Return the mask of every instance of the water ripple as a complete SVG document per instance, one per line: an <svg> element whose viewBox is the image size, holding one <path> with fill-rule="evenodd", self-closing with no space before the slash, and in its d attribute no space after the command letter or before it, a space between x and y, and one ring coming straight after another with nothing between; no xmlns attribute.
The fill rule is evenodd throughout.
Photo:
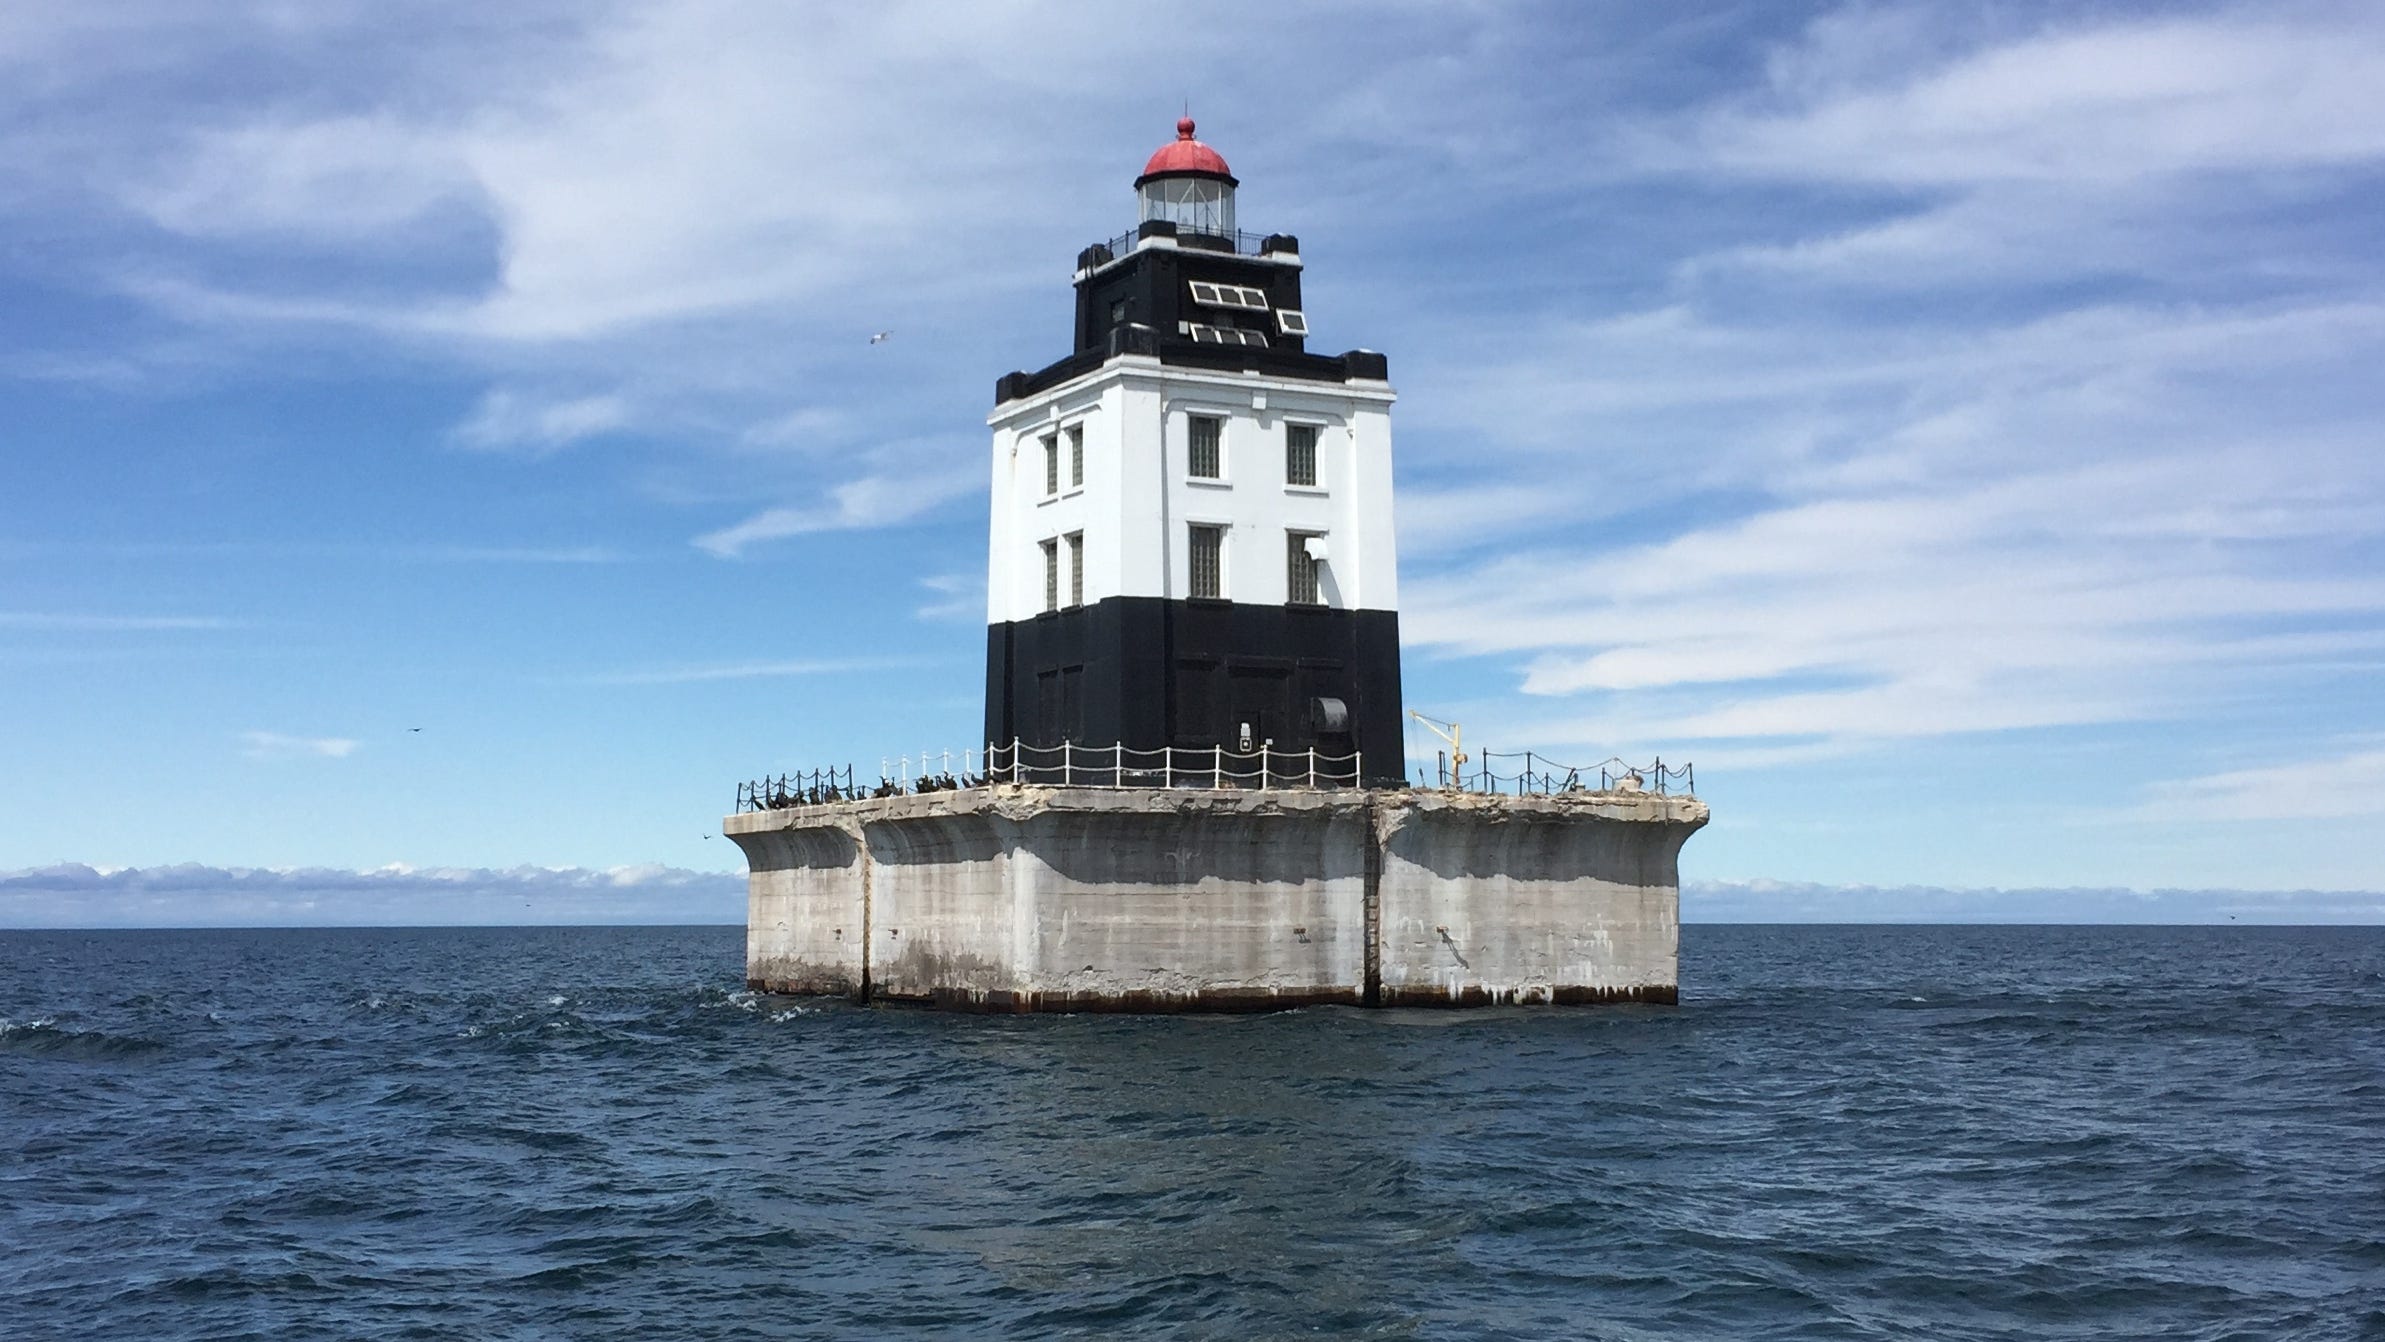
<svg viewBox="0 0 2385 1342"><path fill-rule="evenodd" d="M740 987L738 928L123 934L0 934L0 1310L12 1337L623 1338L1053 1336L1483 1338L2352 1338L2385 1335L2385 1152L2374 1117L2385 1090L2385 934L2333 929L1685 928L1682 1008L1298 1012L1226 1018L972 1018L757 996Z"/></svg>

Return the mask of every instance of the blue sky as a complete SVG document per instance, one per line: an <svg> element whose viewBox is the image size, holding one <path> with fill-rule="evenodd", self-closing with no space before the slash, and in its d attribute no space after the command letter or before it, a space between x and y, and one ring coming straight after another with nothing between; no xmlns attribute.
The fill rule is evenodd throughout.
<svg viewBox="0 0 2385 1342"><path fill-rule="evenodd" d="M982 695L983 423L995 377L1066 353L1074 253L1131 222L1131 177L1186 102L1241 178L1244 224L1300 234L1318 346L1386 350L1395 380L1407 697L1496 749L1693 761L1717 821L1684 852L1684 878L1797 910L1878 908L1881 890L2385 890L2385 258L2385 14L2367 5L1213 4L1196 23L1054 6L139 4L0 9L0 873L70 904L91 868L381 871L590 890L663 914L737 856L714 832L741 776L968 745ZM244 876L171 881L155 918L210 921Z"/></svg>

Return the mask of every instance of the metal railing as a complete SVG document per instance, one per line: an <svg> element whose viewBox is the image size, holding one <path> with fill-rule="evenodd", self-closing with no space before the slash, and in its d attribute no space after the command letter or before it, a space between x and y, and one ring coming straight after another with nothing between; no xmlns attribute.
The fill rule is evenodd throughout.
<svg viewBox="0 0 2385 1342"><path fill-rule="evenodd" d="M853 766L767 776L737 785L736 810L740 813L868 798L910 795L1002 784L1111 788L1292 789L1358 788L1364 779L1362 751L1342 755L1318 750L1287 751L1263 744L1248 753L1219 747L1134 749L1119 744L1038 746L1016 740L1003 746L883 758L877 781L864 784Z"/></svg>
<svg viewBox="0 0 2385 1342"><path fill-rule="evenodd" d="M1363 752L1336 755L1315 748L1291 752L1263 744L1253 751L1171 747L1138 750L1121 746L1080 746L1066 743L1045 748L1015 740L1007 746L989 747L985 773L995 781L1083 787L1316 789L1360 786L1363 775Z"/></svg>
<svg viewBox="0 0 2385 1342"><path fill-rule="evenodd" d="M1434 782L1422 785L1498 794L1541 795L1587 791L1646 791L1661 795L1695 796L1694 765L1666 766L1660 757L1647 766L1637 766L1615 757L1590 766L1568 766L1533 752L1497 752L1485 750L1468 761L1476 767L1452 770L1447 752L1437 753ZM1513 772L1500 773L1496 761L1514 761Z"/></svg>
<svg viewBox="0 0 2385 1342"><path fill-rule="evenodd" d="M1314 749L1289 751L1263 744L1253 751L1173 747L1138 750L1118 744L1037 746L1016 740L1003 746L882 758L878 779L864 784L854 766L784 773L738 784L735 809L739 813L1010 784L1096 788L1153 788L1323 790L1366 786L1363 753L1335 754ZM1468 763L1480 766L1453 771L1446 751L1436 757L1434 774L1416 779L1415 787L1511 795L1547 795L1593 791L1695 796L1693 765L1667 766L1659 759L1643 768L1614 757L1593 766L1567 766L1533 752L1483 752ZM1500 772L1499 761L1513 761L1513 772Z"/></svg>
<svg viewBox="0 0 2385 1342"><path fill-rule="evenodd" d="M1265 239L1275 235L1244 230L1211 230L1178 223L1175 236L1180 245L1196 249L1216 250L1243 256L1262 256ZM1139 227L1109 239L1104 245L1114 259L1125 256L1135 250L1141 240Z"/></svg>

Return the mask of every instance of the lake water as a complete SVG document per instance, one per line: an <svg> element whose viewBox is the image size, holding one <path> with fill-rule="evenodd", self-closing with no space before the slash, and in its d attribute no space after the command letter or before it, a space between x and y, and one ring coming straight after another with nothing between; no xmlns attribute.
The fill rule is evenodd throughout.
<svg viewBox="0 0 2385 1342"><path fill-rule="evenodd" d="M739 928L0 933L0 1334L12 1338L640 1339L794 1337L1975 1338L2372 1338L2385 1336L2385 929L1690 926L1683 934L1681 1006L1376 1012L1334 1008L1242 1017L966 1017L745 993Z"/></svg>

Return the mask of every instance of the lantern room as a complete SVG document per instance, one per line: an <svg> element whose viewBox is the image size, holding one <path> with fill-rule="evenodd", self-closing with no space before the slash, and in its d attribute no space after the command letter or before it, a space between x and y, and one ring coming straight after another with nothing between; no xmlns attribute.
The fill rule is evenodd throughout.
<svg viewBox="0 0 2385 1342"><path fill-rule="evenodd" d="M1195 138L1195 122L1187 116L1177 122L1177 139L1163 146L1150 157L1136 183L1140 208L1139 223L1160 220L1174 224L1179 231L1232 237L1235 231L1235 189L1238 184L1219 152Z"/></svg>

